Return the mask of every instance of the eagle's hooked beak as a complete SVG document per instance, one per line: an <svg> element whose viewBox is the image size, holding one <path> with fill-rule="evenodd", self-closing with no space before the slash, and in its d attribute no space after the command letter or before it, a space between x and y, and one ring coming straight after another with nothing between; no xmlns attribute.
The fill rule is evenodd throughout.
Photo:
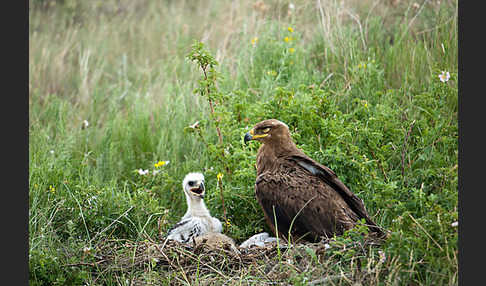
<svg viewBox="0 0 486 286"><path fill-rule="evenodd" d="M252 140L253 138L252 133L253 129L251 130L245 134L244 139L244 143L247 144L247 142Z"/></svg>
<svg viewBox="0 0 486 286"><path fill-rule="evenodd" d="M250 131L245 134L244 139L244 141L245 145L248 141L252 140L255 140L266 137L269 135L267 134L254 134L254 129L251 129Z"/></svg>

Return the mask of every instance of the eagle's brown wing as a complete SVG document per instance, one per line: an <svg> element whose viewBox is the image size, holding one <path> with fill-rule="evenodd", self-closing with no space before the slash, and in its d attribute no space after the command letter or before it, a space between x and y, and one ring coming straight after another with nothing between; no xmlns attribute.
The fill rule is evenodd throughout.
<svg viewBox="0 0 486 286"><path fill-rule="evenodd" d="M319 177L312 174L305 168L299 165L295 159L279 159L275 169L270 172L265 172L257 177L255 188L258 201L262 207L268 224L276 234L275 223L276 219L278 233L286 239L288 238L289 228L293 239L303 238L310 241L317 241L322 237L330 237L336 234L341 234L345 230L351 228L358 217L343 199L340 194L334 190L332 185L327 183Z"/></svg>
<svg viewBox="0 0 486 286"><path fill-rule="evenodd" d="M293 155L288 157L288 159L297 163L297 164L322 180L336 191L358 217L358 219L364 218L371 231L376 232L380 236L384 235L384 233L371 218L368 213L362 200L347 188L331 169L317 162L305 155Z"/></svg>

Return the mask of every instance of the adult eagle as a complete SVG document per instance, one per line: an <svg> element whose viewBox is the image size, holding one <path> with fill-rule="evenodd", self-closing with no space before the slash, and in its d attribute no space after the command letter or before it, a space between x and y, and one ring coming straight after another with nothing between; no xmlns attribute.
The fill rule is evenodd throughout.
<svg viewBox="0 0 486 286"><path fill-rule="evenodd" d="M323 238L331 238L334 234L341 235L346 230L352 228L358 220L364 218L371 232L379 237L383 237L384 233L371 219L362 201L343 184L332 170L308 157L294 143L291 138L288 126L284 123L275 119L269 119L256 124L249 132L245 134L244 141L257 140L263 143L258 150L257 159L257 176L255 184L256 197L263 210L267 223L275 234L278 229L279 236L288 239L289 229L292 239L303 239L314 242L319 241Z"/></svg>

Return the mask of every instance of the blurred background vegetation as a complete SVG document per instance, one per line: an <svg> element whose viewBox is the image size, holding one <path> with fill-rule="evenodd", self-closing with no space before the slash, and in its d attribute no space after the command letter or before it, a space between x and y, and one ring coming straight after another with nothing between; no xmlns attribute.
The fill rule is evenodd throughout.
<svg viewBox="0 0 486 286"><path fill-rule="evenodd" d="M98 241L109 238L139 240L156 238L180 218L186 209L181 183L186 172L199 171L204 173L209 190L206 202L213 215L223 220L222 202L218 183L222 186L229 221L226 233L239 242L260 231L268 231L254 194L256 144L242 145L242 135L262 119L276 118L287 123L298 146L310 156L333 169L345 184L362 199L377 223L393 233L382 249L388 258L377 275L378 283L457 285L457 111L457 1L354 0L280 1L248 1L62 0L30 0L29 7L29 266L31 285L74 284L93 280L93 274L85 269L73 270L62 265L83 261ZM195 41L201 41L217 61L214 87L210 95L202 96L194 91L203 77L201 69L187 58ZM351 266L345 258L335 271L348 271ZM441 72L450 72L450 79L444 82L439 79ZM218 142L216 127L221 128L223 143ZM366 260L370 269L378 265L376 260ZM149 175L139 175L138 169L151 171ZM153 165L160 161L170 162L158 168ZM214 102L215 110L211 112L208 101ZM224 174L221 183L216 178L218 173ZM197 121L199 128L190 128Z"/></svg>

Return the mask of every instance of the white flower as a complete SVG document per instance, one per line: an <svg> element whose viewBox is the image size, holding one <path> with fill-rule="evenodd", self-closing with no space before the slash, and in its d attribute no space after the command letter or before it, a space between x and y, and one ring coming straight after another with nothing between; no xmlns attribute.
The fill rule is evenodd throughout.
<svg viewBox="0 0 486 286"><path fill-rule="evenodd" d="M446 71L442 71L442 73L438 75L439 79L443 82L447 82L450 78L450 74L447 70L447 73Z"/></svg>
<svg viewBox="0 0 486 286"><path fill-rule="evenodd" d="M199 127L199 121L197 121L188 127L190 127L190 128L194 129Z"/></svg>
<svg viewBox="0 0 486 286"><path fill-rule="evenodd" d="M50 150L50 152L49 150L50 154L54 154L54 150Z"/></svg>
<svg viewBox="0 0 486 286"><path fill-rule="evenodd" d="M378 251L380 258L379 262L381 263L384 263L386 260L386 256L384 252L380 250Z"/></svg>
<svg viewBox="0 0 486 286"><path fill-rule="evenodd" d="M330 247L330 246L327 242L325 245L324 243L324 248L327 249L331 248Z"/></svg>
<svg viewBox="0 0 486 286"><path fill-rule="evenodd" d="M83 121L82 125L83 129L88 127L89 126L89 122L87 120L83 120Z"/></svg>
<svg viewBox="0 0 486 286"><path fill-rule="evenodd" d="M161 171L159 170L153 170L152 174L155 176L156 175Z"/></svg>
<svg viewBox="0 0 486 286"><path fill-rule="evenodd" d="M148 174L149 171L148 170L144 170L140 169L136 171L141 175L145 175Z"/></svg>
<svg viewBox="0 0 486 286"><path fill-rule="evenodd" d="M295 9L295 5L293 3L289 3L288 8L289 9L291 10Z"/></svg>
<svg viewBox="0 0 486 286"><path fill-rule="evenodd" d="M90 247L86 247L86 245L83 249L84 254L90 253L89 252L93 249Z"/></svg>
<svg viewBox="0 0 486 286"><path fill-rule="evenodd" d="M458 225L458 221L454 221L456 222L451 223L452 228L453 227L457 227Z"/></svg>

